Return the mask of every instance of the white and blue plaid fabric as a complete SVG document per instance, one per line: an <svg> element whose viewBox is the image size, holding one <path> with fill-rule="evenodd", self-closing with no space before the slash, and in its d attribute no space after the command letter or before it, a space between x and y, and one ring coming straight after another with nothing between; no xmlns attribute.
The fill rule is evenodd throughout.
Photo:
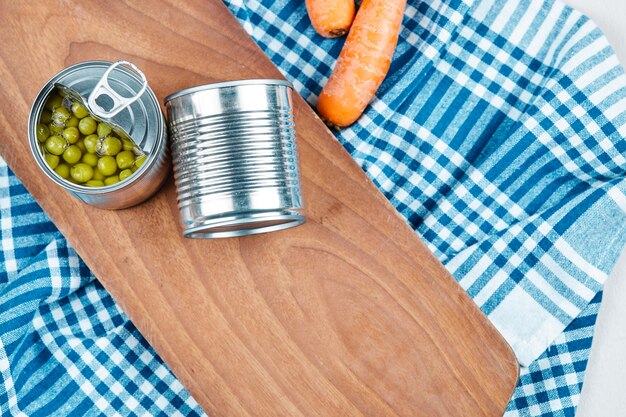
<svg viewBox="0 0 626 417"><path fill-rule="evenodd" d="M40 417L61 416L205 416L203 412L95 278L2 160L0 160L0 238L2 243L0 253L0 416Z"/></svg>
<svg viewBox="0 0 626 417"><path fill-rule="evenodd" d="M582 385L603 283L626 242L626 77L601 31L583 15L554 0L411 0L407 6L402 33L389 75L359 122L336 136L510 343L523 366L520 380L505 415L509 416L573 416ZM1 229L0 312L0 415L203 415L202 411L109 297L4 164L0 168ZM264 51L309 102L313 105L340 51L343 41L323 39L312 30L302 0L227 0L226 4Z"/></svg>

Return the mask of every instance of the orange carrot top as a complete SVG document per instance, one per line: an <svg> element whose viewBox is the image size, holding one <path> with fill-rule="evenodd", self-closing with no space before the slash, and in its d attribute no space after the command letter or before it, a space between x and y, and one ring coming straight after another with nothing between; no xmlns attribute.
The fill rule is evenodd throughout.
<svg viewBox="0 0 626 417"><path fill-rule="evenodd" d="M350 125L357 120L371 100L387 74L397 42L407 0L364 0L355 18L336 65L318 100L317 109L321 117L331 124L342 127Z"/></svg>

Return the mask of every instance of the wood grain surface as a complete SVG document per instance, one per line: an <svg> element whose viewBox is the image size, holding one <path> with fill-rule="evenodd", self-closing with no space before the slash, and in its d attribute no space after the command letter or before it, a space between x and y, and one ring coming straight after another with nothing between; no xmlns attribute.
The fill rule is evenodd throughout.
<svg viewBox="0 0 626 417"><path fill-rule="evenodd" d="M143 70L160 100L173 91L210 82L281 75L219 0L169 1L84 1L0 2L0 108L0 153L16 174L130 318L210 416L501 416L517 378L517 363L507 344L299 96L295 106L307 223L301 227L265 235L217 240L189 240L182 237L172 179L156 196L138 207L119 211L102 211L79 202L46 178L32 160L27 143L27 113L37 93L46 80L68 65L87 60L130 60Z"/></svg>

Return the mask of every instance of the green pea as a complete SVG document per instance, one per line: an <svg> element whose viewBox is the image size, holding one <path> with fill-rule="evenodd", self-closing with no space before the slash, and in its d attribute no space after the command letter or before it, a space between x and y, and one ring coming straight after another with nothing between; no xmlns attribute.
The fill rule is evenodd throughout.
<svg viewBox="0 0 626 417"><path fill-rule="evenodd" d="M73 145L68 146L63 153L63 158L68 164L72 165L76 163L81 159L82 153L78 147L79 146Z"/></svg>
<svg viewBox="0 0 626 417"><path fill-rule="evenodd" d="M59 164L60 159L59 156L51 154L46 153L44 157L47 164L52 170L56 169Z"/></svg>
<svg viewBox="0 0 626 417"><path fill-rule="evenodd" d="M53 111L59 107L62 106L62 101L63 101L62 97L57 94L51 94L46 103L45 106L48 110Z"/></svg>
<svg viewBox="0 0 626 417"><path fill-rule="evenodd" d="M98 161L97 166L98 171L102 173L105 176L110 176L114 174L117 170L117 165L115 159L111 156L106 155L101 157Z"/></svg>
<svg viewBox="0 0 626 417"><path fill-rule="evenodd" d="M124 181L127 178L131 176L133 172L129 169L123 169L119 174L120 181Z"/></svg>
<svg viewBox="0 0 626 417"><path fill-rule="evenodd" d="M108 137L111 133L111 127L107 124L102 122L98 124L97 129L97 133L100 138Z"/></svg>
<svg viewBox="0 0 626 417"><path fill-rule="evenodd" d="M103 139L100 147L98 151L100 154L105 155L114 156L118 154L122 148L121 140L112 136L110 136Z"/></svg>
<svg viewBox="0 0 626 417"><path fill-rule="evenodd" d="M133 151L136 147L136 146L131 140L124 138L122 138L122 144L123 150L128 151Z"/></svg>
<svg viewBox="0 0 626 417"><path fill-rule="evenodd" d="M40 122L46 124L50 123L52 119L51 118L51 112L47 110L42 110L42 112L40 118Z"/></svg>
<svg viewBox="0 0 626 417"><path fill-rule="evenodd" d="M79 123L79 119L77 117L73 116L72 116L66 121L65 126L68 127L77 127Z"/></svg>
<svg viewBox="0 0 626 417"><path fill-rule="evenodd" d="M97 166L98 159L99 159L97 155L90 153L85 153L82 157L82 162L93 167Z"/></svg>
<svg viewBox="0 0 626 417"><path fill-rule="evenodd" d="M73 179L79 183L84 183L92 179L94 172L93 167L83 163L79 163L71 167L70 174Z"/></svg>
<svg viewBox="0 0 626 417"><path fill-rule="evenodd" d="M78 127L81 133L85 135L89 135L93 134L96 130L97 129L97 125L96 121L92 118L88 116L83 118L79 121L79 123Z"/></svg>
<svg viewBox="0 0 626 417"><path fill-rule="evenodd" d="M97 180L93 179L88 181L83 185L90 187L100 187L104 186L104 182L101 180Z"/></svg>
<svg viewBox="0 0 626 417"><path fill-rule="evenodd" d="M78 140L80 136L80 134L77 128L75 127L66 127L63 132L63 136L67 142L71 144L75 144Z"/></svg>
<svg viewBox="0 0 626 417"><path fill-rule="evenodd" d="M146 155L141 155L136 158L134 163L132 167L131 168L132 171L135 172L145 163L146 159Z"/></svg>
<svg viewBox="0 0 626 417"><path fill-rule="evenodd" d="M79 139L76 143L76 147L77 145L83 154L87 153L87 150L84 143L84 139Z"/></svg>
<svg viewBox="0 0 626 417"><path fill-rule="evenodd" d="M70 173L70 168L67 164L63 163L59 163L59 165L54 169L55 173L61 177L61 178L66 179L69 177Z"/></svg>
<svg viewBox="0 0 626 417"><path fill-rule="evenodd" d="M104 183L107 186L112 185L121 181L118 176L116 175L113 176L112 176L105 178Z"/></svg>
<svg viewBox="0 0 626 417"><path fill-rule="evenodd" d="M55 122L53 122L48 125L50 133L53 134L58 135L62 135L64 129L64 125L63 124L59 124Z"/></svg>
<svg viewBox="0 0 626 417"><path fill-rule="evenodd" d="M39 123L36 128L36 136L38 141L41 142L45 142L48 137L50 134L49 128L46 125Z"/></svg>
<svg viewBox="0 0 626 417"><path fill-rule="evenodd" d="M97 151L99 142L99 138L94 134L93 134L86 136L84 139L84 145L86 148L87 152L95 154Z"/></svg>
<svg viewBox="0 0 626 417"><path fill-rule="evenodd" d="M116 162L118 167L122 170L129 168L132 166L135 160L135 156L133 152L131 151L120 151L116 156Z"/></svg>
<svg viewBox="0 0 626 417"><path fill-rule="evenodd" d="M87 116L88 116L89 113L86 107L78 102L73 102L75 103L72 103L71 109L74 115L75 116L79 119L81 119Z"/></svg>
<svg viewBox="0 0 626 417"><path fill-rule="evenodd" d="M94 170L94 175L92 179L94 180L98 180L103 181L105 178L105 176L97 169Z"/></svg>
<svg viewBox="0 0 626 417"><path fill-rule="evenodd" d="M64 151L67 144L65 140L60 136L56 135L52 135L46 140L45 145L46 150L50 153L57 156L63 154Z"/></svg>
<svg viewBox="0 0 626 417"><path fill-rule="evenodd" d="M52 114L52 120L57 123L60 124L64 124L70 117L70 113L65 107L61 106L56 108Z"/></svg>

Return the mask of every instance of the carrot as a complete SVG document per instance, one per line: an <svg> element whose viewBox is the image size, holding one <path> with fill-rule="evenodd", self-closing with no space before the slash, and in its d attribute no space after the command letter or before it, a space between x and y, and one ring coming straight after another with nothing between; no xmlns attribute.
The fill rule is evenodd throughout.
<svg viewBox="0 0 626 417"><path fill-rule="evenodd" d="M306 0L306 7L311 21L316 31L321 35L325 37L337 37L345 35L348 31L354 18L355 12L354 0Z"/></svg>
<svg viewBox="0 0 626 417"><path fill-rule="evenodd" d="M356 121L370 102L386 75L396 46L407 0L364 0L356 16L332 74L320 94L317 105L318 114L328 123L338 127L345 127Z"/></svg>

